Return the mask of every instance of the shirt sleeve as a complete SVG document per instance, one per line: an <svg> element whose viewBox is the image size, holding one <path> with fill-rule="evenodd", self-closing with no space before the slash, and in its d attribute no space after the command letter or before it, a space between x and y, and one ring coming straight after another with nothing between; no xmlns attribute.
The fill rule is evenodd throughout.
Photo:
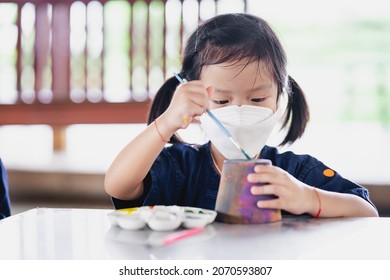
<svg viewBox="0 0 390 280"><path fill-rule="evenodd" d="M0 220L7 217L11 215L10 204L10 200L8 190L8 181L7 174L5 168L2 163L1 158L0 160Z"/></svg>
<svg viewBox="0 0 390 280"><path fill-rule="evenodd" d="M174 175L174 171L176 167L175 159L169 155L169 152L164 148L153 164L147 175L143 181L143 192L139 198L132 200L122 200L112 197L112 202L115 208L119 209L137 207L149 205L149 206L158 205L168 205L173 204L172 193L175 184L176 178Z"/></svg>
<svg viewBox="0 0 390 280"><path fill-rule="evenodd" d="M139 198L132 200L122 200L112 197L112 202L115 208L119 209L137 207L148 205L150 206L155 205L173 205L173 197L172 193L176 184L177 178L174 171L179 169L175 159L165 147L153 164L147 175L143 181L143 192Z"/></svg>
<svg viewBox="0 0 390 280"><path fill-rule="evenodd" d="M333 192L344 193L356 195L362 198L367 201L375 207L375 205L370 201L369 194L368 190L362 186L349 180L344 178L337 172L316 159L312 157L308 157L302 167L300 174L296 177L303 182L314 187Z"/></svg>
<svg viewBox="0 0 390 280"><path fill-rule="evenodd" d="M116 210L117 209L131 208L143 206L145 198L149 191L150 187L150 182L149 184L150 178L150 174L149 172L144 180L144 190L142 194L139 198L132 200L123 200L113 197L111 197L112 203Z"/></svg>
<svg viewBox="0 0 390 280"><path fill-rule="evenodd" d="M191 184L199 185L198 178L194 178L194 170L199 171L198 165L195 164L198 159L198 150L192 146L186 145L181 145L177 144L163 149L153 164L143 182L144 188L142 195L135 200L129 201L123 201L113 198L112 200L115 208L123 208L158 205L192 205L198 203L197 196L198 193L205 193L206 191L200 191L196 188L193 188Z"/></svg>

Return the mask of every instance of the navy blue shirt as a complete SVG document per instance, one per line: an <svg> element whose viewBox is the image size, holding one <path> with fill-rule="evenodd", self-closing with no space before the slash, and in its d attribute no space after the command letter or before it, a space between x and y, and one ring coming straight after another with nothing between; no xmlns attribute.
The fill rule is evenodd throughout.
<svg viewBox="0 0 390 280"><path fill-rule="evenodd" d="M169 147L164 148L154 163L150 171L144 181L144 194L138 199L133 201L133 205L126 206L155 205L174 205L199 207L209 209L214 209L220 180L220 175L214 166L210 151L210 142L206 144L197 146L185 144L175 144ZM354 194L366 200L371 203L367 189L344 178L318 160L311 156L307 155L298 155L291 152L279 153L276 148L266 146L262 149L260 158L271 160L273 165L277 166L286 171L299 180L311 186L325 190L334 192Z"/></svg>
<svg viewBox="0 0 390 280"><path fill-rule="evenodd" d="M5 168L2 163L1 158L0 160L0 219L10 216L10 202L8 190L8 183L7 176Z"/></svg>

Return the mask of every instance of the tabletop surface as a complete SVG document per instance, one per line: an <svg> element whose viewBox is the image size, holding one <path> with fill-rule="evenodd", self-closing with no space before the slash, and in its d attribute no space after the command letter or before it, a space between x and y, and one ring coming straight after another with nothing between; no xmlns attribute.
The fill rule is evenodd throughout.
<svg viewBox="0 0 390 280"><path fill-rule="evenodd" d="M140 260L175 259L192 260L217 259L266 259L270 260L313 259L317 260L358 259L390 259L390 218L354 218L318 219L297 217L285 218L276 223L253 225L234 225L215 222L207 227L202 233L181 240L168 246L152 247L148 245L150 239L162 237L173 232L157 232L146 229L135 231L124 230L111 225L107 214L114 210L104 209L36 208L0 221L0 259L75 259L79 260L88 259L136 259Z"/></svg>

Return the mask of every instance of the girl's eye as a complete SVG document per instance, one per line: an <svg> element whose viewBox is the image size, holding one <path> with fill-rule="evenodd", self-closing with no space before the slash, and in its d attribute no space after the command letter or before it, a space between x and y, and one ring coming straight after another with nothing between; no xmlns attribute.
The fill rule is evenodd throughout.
<svg viewBox="0 0 390 280"><path fill-rule="evenodd" d="M266 99L264 98L253 98L252 97L251 102L260 103L258 102L262 102Z"/></svg>
<svg viewBox="0 0 390 280"><path fill-rule="evenodd" d="M212 100L213 102L219 105L227 104L229 101L227 100Z"/></svg>

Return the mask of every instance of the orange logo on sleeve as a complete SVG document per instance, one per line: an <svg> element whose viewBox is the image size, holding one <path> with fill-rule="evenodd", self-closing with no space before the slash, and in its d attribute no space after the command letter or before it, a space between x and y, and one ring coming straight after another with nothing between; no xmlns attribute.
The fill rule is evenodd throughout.
<svg viewBox="0 0 390 280"><path fill-rule="evenodd" d="M327 177L332 177L336 174L335 173L332 169L327 168L329 169L325 169L323 172L323 175Z"/></svg>

